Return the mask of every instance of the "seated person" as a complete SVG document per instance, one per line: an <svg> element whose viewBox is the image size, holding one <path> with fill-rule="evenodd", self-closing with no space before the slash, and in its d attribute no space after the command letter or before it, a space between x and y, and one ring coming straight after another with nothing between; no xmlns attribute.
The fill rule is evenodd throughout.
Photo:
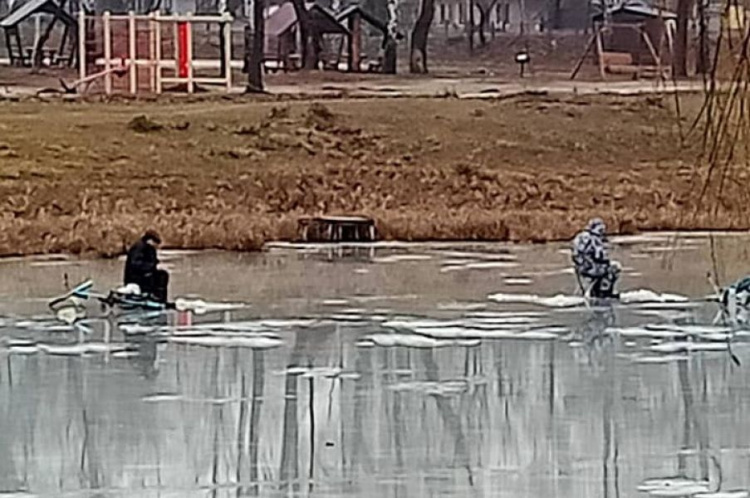
<svg viewBox="0 0 750 498"><path fill-rule="evenodd" d="M168 298L168 291L169 275L166 271L157 268L158 264L157 249L161 243L161 239L155 231L149 230L128 251L125 265L124 278L124 285L137 284L141 292L159 302L166 303Z"/></svg>
<svg viewBox="0 0 750 498"><path fill-rule="evenodd" d="M601 219L597 218L590 221L586 229L578 234L574 239L572 257L577 275L591 281L589 295L594 298L617 298L618 296L614 289L620 273L620 264L610 260L606 248L605 224Z"/></svg>
<svg viewBox="0 0 750 498"><path fill-rule="evenodd" d="M720 302L726 308L729 304L730 290L734 290L735 302L736 306L743 307L747 307L750 303L750 276L747 276L720 290Z"/></svg>

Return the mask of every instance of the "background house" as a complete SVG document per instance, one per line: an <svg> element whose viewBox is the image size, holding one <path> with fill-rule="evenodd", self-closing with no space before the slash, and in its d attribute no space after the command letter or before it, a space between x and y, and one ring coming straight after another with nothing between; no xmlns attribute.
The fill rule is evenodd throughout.
<svg viewBox="0 0 750 498"><path fill-rule="evenodd" d="M584 30L589 23L591 11L588 0L475 0L474 22L478 25L480 17L479 12L480 7L489 13L488 28L497 32L522 33L532 33L555 29ZM460 36L467 32L470 24L470 0L436 0L434 31L451 37Z"/></svg>

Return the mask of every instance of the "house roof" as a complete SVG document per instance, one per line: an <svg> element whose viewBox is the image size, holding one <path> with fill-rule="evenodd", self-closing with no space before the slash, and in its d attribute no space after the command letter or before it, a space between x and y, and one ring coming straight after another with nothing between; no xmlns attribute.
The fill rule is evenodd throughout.
<svg viewBox="0 0 750 498"><path fill-rule="evenodd" d="M308 14L310 17L311 22L321 34L343 34L348 35L349 31L336 17L332 12L325 8L316 4L315 4L308 8Z"/></svg>
<svg viewBox="0 0 750 498"><path fill-rule="evenodd" d="M676 19L676 14L667 10L657 8L642 1L637 0L635 1L626 1L620 4L607 8L607 16L614 17L621 21L634 22L642 21L646 19L663 19L667 20ZM593 16L594 20L599 21L603 19L603 12L600 11Z"/></svg>
<svg viewBox="0 0 750 498"><path fill-rule="evenodd" d="M379 19L365 10L359 5L351 5L340 12L336 15L336 19L341 22L346 20L353 15L358 15L367 22L383 33L387 33L388 30L387 23Z"/></svg>
<svg viewBox="0 0 750 498"><path fill-rule="evenodd" d="M288 2L286 2L273 11L265 20L265 32L266 36L280 36L295 25L297 21L296 13L292 4Z"/></svg>
<svg viewBox="0 0 750 498"><path fill-rule="evenodd" d="M47 13L55 16L67 25L75 26L77 21L53 0L30 0L22 4L12 11L0 21L0 27L5 28L10 28L15 26L22 22L32 15L39 13Z"/></svg>
<svg viewBox="0 0 750 498"><path fill-rule="evenodd" d="M266 36L275 37L281 36L298 23L295 8L291 2L285 2L266 17L265 22L265 30ZM340 23L331 12L321 6L308 4L306 7L309 15L311 24L322 34L349 34L348 29Z"/></svg>

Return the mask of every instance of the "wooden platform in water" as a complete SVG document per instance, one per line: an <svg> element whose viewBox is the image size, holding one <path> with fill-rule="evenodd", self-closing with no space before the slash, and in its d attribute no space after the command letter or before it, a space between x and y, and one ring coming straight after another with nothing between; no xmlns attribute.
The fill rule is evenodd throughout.
<svg viewBox="0 0 750 498"><path fill-rule="evenodd" d="M301 240L308 242L371 242L376 240L377 234L374 220L368 217L354 216L322 216L318 217L301 218L298 222Z"/></svg>

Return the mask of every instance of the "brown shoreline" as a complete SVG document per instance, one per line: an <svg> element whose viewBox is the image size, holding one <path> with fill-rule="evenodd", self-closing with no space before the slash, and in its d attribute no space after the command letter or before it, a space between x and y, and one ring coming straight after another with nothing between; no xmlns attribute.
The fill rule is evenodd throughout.
<svg viewBox="0 0 750 498"><path fill-rule="evenodd" d="M48 253L116 255L147 226L160 230L169 248L255 250L267 241L296 239L296 219L305 215L358 213L376 218L381 238L393 240L493 240L535 242L569 239L591 216L603 216L616 235L655 230L749 229L742 178L728 186L718 215L694 215L694 186L701 184L701 172L694 169L698 139L681 147L672 97L573 97L524 96L496 101L469 101L453 99L365 99L329 101L253 102L209 101L178 105L172 102L82 103L0 102L0 256ZM700 106L701 96L681 96L684 127Z"/></svg>

